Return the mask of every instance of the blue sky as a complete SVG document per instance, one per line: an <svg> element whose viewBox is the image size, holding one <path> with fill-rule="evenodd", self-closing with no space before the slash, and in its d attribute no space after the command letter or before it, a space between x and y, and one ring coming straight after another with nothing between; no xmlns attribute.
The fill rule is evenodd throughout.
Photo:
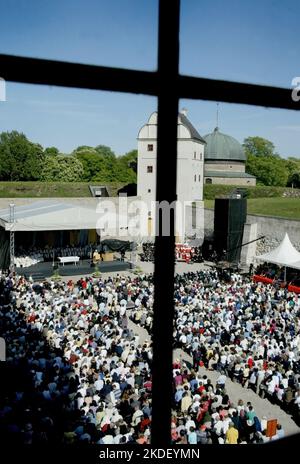
<svg viewBox="0 0 300 464"><path fill-rule="evenodd" d="M0 52L4 53L148 70L156 69L157 51L157 0L53 0L49 2L38 0L1 0L0 31ZM279 1L272 0L182 0L181 17L181 51L180 70L184 74L290 87L292 78L300 74L300 46L298 21L300 5L296 0ZM7 102L0 102L0 131L16 129L23 132L32 140L40 143L44 146L56 146L63 152L69 152L79 145L108 144L118 155L135 148L138 130L156 108L156 99L151 97L42 86L36 86L7 83ZM259 135L272 140L281 156L300 156L300 118L297 112L224 104L220 104L219 129L241 140L250 135ZM202 135L212 131L216 123L216 103L196 101L182 101L179 106L188 108L188 117Z"/></svg>

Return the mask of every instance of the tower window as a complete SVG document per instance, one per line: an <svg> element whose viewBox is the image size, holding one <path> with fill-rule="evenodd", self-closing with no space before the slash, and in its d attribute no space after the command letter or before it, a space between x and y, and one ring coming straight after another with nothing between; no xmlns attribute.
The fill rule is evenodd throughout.
<svg viewBox="0 0 300 464"><path fill-rule="evenodd" d="M201 175L199 175L198 177L199 183L201 180Z"/></svg>
<svg viewBox="0 0 300 464"><path fill-rule="evenodd" d="M200 161L202 161L202 153L200 153Z"/></svg>
<svg viewBox="0 0 300 464"><path fill-rule="evenodd" d="M148 193L151 193L151 189L148 189Z"/></svg>
<svg viewBox="0 0 300 464"><path fill-rule="evenodd" d="M197 178L196 173L194 176L194 180L196 183Z"/></svg>
<svg viewBox="0 0 300 464"><path fill-rule="evenodd" d="M147 149L149 151L153 151L153 144L148 144Z"/></svg>
<svg viewBox="0 0 300 464"><path fill-rule="evenodd" d="M194 159L196 159L196 152L194 152Z"/></svg>
<svg viewBox="0 0 300 464"><path fill-rule="evenodd" d="M153 166L147 166L147 173L153 173Z"/></svg>

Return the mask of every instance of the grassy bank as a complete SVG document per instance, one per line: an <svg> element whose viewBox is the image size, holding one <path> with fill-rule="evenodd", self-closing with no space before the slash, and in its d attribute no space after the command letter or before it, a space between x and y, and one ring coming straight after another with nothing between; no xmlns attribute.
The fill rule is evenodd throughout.
<svg viewBox="0 0 300 464"><path fill-rule="evenodd" d="M273 216L286 218L300 220L300 198L282 198L252 198L248 199L247 204L247 208L248 214L252 214L268 216ZM205 208L214 208L214 200L205 200Z"/></svg>
<svg viewBox="0 0 300 464"><path fill-rule="evenodd" d="M89 185L105 185L107 188L111 196L116 196L118 189L122 187L125 184L117 183L105 183L97 182L93 183L79 182L75 183L59 182L53 182L49 183L45 182L0 182L0 198L12 198L23 197L27 198L32 197L91 197Z"/></svg>
<svg viewBox="0 0 300 464"><path fill-rule="evenodd" d="M300 189L294 189L286 187L252 186L243 187L247 193L247 198L262 198L285 197L300 197ZM213 200L217 197L221 197L229 195L229 194L238 187L230 185L219 185L215 184L209 185L205 184L204 187L204 199L209 200Z"/></svg>

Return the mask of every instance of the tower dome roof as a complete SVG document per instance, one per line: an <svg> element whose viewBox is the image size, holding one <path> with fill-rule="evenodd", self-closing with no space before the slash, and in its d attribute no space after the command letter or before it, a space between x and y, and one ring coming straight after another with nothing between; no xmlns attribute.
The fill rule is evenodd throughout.
<svg viewBox="0 0 300 464"><path fill-rule="evenodd" d="M219 131L217 126L212 133L208 134L203 137L206 142L205 146L204 151L205 160L225 161L246 161L246 156L243 148L241 144L234 138L228 135L224 134Z"/></svg>

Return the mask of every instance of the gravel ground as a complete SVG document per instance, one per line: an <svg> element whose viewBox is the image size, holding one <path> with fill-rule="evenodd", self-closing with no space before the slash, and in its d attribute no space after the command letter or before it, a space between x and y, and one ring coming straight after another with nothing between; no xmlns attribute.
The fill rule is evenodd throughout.
<svg viewBox="0 0 300 464"><path fill-rule="evenodd" d="M176 273L181 274L188 272L194 272L198 271L202 269L209 269L213 263L197 263L187 264L184 262L177 262L176 265ZM154 264L150 262L144 262L138 261L137 266L142 269L143 273L148 274L154 272ZM120 271L116 272L101 273L102 278L114 277L118 275L135 277L135 274L131 271ZM61 280L66 282L71 279L71 280L76 281L83 277L90 277L92 274L85 274L78 276L62 276Z"/></svg>

